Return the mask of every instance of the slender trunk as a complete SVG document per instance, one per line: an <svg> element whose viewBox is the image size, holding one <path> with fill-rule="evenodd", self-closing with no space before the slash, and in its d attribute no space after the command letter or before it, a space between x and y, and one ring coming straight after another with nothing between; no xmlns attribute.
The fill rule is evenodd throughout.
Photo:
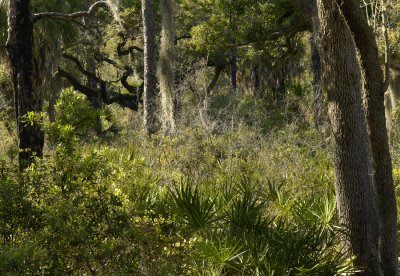
<svg viewBox="0 0 400 276"><path fill-rule="evenodd" d="M174 72L175 50L175 34L174 13L174 9L172 0L160 0L160 8L162 16L162 28L159 63L159 71L160 87L163 117L163 128L166 133L174 133L176 129L175 111L174 92Z"/></svg>
<svg viewBox="0 0 400 276"><path fill-rule="evenodd" d="M317 36L315 32L310 39L311 45L311 52L313 79L312 85L313 87L313 105L314 125L317 130L323 123L324 98L322 93L321 82L321 62L319 52L317 48L315 36Z"/></svg>
<svg viewBox="0 0 400 276"><path fill-rule="evenodd" d="M365 117L362 110L361 91L361 73L358 65L354 41L352 35L336 2L331 0L317 0L320 27L320 41L321 47L320 51L324 68L324 81L328 94L328 112L332 127L335 150L335 158L336 194L340 221L347 233L344 244L349 253L356 256L355 264L366 269L363 275L379 275L379 256L378 252L379 224L378 211L376 207L376 198L370 173L370 162Z"/></svg>
<svg viewBox="0 0 400 276"><path fill-rule="evenodd" d="M392 133L393 129L392 120L392 116L393 112L397 109L397 104L399 96L399 86L400 76L396 71L392 71L391 78L389 86L388 91L386 91L384 96L385 104L385 112L387 129L389 134L389 145L391 141L390 137Z"/></svg>
<svg viewBox="0 0 400 276"><path fill-rule="evenodd" d="M230 66L231 64L230 73L230 82L231 80L230 86L230 90L231 94L235 94L237 89L237 78L236 80L237 74L237 50L235 46L231 49L231 57ZM233 42L236 43L236 41Z"/></svg>
<svg viewBox="0 0 400 276"><path fill-rule="evenodd" d="M253 96L259 96L260 86L259 66L257 63L252 66L252 76L254 81L253 92Z"/></svg>
<svg viewBox="0 0 400 276"><path fill-rule="evenodd" d="M142 0L142 14L144 38L144 92L143 97L144 119L144 127L148 134L152 134L156 133L158 129L156 119L156 84L157 80L156 73L157 66L156 61L156 42L154 20L154 13L153 9L154 7L153 0Z"/></svg>
<svg viewBox="0 0 400 276"><path fill-rule="evenodd" d="M58 96L59 95L62 88L62 81L61 77L58 73L53 77L51 78L50 83L50 94L48 110L49 120L50 122L54 122L56 121L56 117L55 106Z"/></svg>
<svg viewBox="0 0 400 276"><path fill-rule="evenodd" d="M94 58L91 50L87 51L84 52L85 59L87 71L93 74L94 75L96 75L96 62ZM98 96L92 97L88 97L88 99L91 103L92 107L97 110L101 108L102 108L103 104L100 93L99 92ZM87 87L91 88L95 90L98 89L98 84L96 80L89 76L86 77L86 79ZM82 23L89 29L92 21L92 17L87 17L82 19ZM87 30L85 32L85 41L89 43L93 40L92 34ZM98 124L97 126L97 132L98 130ZM100 119L99 117L99 121L100 123Z"/></svg>
<svg viewBox="0 0 400 276"><path fill-rule="evenodd" d="M31 123L24 122L24 119L32 112L39 114L42 110L42 100L36 89L38 80L34 77L33 50L33 24L30 9L30 0L9 0L8 5L8 38L6 44L12 75L12 80L14 87L16 115L19 143L19 161L20 169L26 168L32 161L34 156L42 157L44 141L44 135L41 126L41 120L36 120Z"/></svg>
<svg viewBox="0 0 400 276"><path fill-rule="evenodd" d="M286 91L285 82L285 69L281 68L276 71L273 76L274 80L274 87L272 88L273 92L274 99L279 103L283 101L285 98Z"/></svg>
<svg viewBox="0 0 400 276"><path fill-rule="evenodd" d="M383 73L379 61L379 54L378 49L373 31L369 25L366 17L359 5L358 1L350 0L341 0L341 8L349 26L354 35L355 42L359 51L362 65L365 76L364 90L365 94L365 105L366 117L368 126L369 138L374 164L374 178L378 197L379 205L381 237L380 244L381 266L384 275L398 275L397 258L397 239L396 235L397 227L397 216L396 199L392 173L392 165L388 142L388 137L386 123L384 101L384 95L387 89L387 82L384 81Z"/></svg>
<svg viewBox="0 0 400 276"><path fill-rule="evenodd" d="M208 86L206 91L207 95L210 95L212 91L217 83L221 73L224 67L223 65L216 65L214 71L214 75L209 85Z"/></svg>
<svg viewBox="0 0 400 276"><path fill-rule="evenodd" d="M396 70L395 72L393 69L391 76L392 76L390 84L390 89L391 105L393 109L396 109L397 107L397 103L400 97L400 75L399 71Z"/></svg>

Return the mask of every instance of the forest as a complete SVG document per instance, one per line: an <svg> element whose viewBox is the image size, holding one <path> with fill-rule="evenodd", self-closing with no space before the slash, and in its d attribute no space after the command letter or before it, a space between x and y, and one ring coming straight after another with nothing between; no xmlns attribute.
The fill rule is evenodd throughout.
<svg viewBox="0 0 400 276"><path fill-rule="evenodd" d="M400 19L400 2L396 0L105 0L0 0L0 275L373 275L399 275L400 207Z"/></svg>

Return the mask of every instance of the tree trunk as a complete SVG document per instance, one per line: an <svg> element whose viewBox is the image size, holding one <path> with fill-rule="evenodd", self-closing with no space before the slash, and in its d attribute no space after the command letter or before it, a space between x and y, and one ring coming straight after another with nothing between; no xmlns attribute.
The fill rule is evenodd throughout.
<svg viewBox="0 0 400 276"><path fill-rule="evenodd" d="M397 258L397 240L396 236L397 220L397 216L396 199L392 173L392 166L388 142L388 137L386 123L384 101L384 95L387 89L387 85L384 80L382 70L379 61L379 54L374 34L358 2L353 0L340 0L341 8L349 26L354 35L355 42L360 53L362 66L365 76L364 90L365 94L365 105L366 117L368 126L369 138L374 164L374 179L378 196L380 219L381 238L380 243L381 268L384 275L398 275Z"/></svg>
<svg viewBox="0 0 400 276"><path fill-rule="evenodd" d="M252 67L252 78L254 82L252 94L255 96L259 97L260 95L260 81L259 70L259 66L256 62Z"/></svg>
<svg viewBox="0 0 400 276"><path fill-rule="evenodd" d="M318 7L321 53L324 69L324 81L328 94L328 112L332 127L335 155L334 159L336 182L336 193L340 222L346 231L344 244L349 253L356 256L355 264L365 268L363 275L379 275L379 256L378 251L379 221L376 198L370 173L370 164L365 117L362 110L361 93L361 75L357 60L355 47L352 35L336 2L331 0L317 0Z"/></svg>
<svg viewBox="0 0 400 276"><path fill-rule="evenodd" d="M163 116L163 128L166 133L174 133L176 129L174 91L174 72L175 50L175 34L174 13L174 9L172 0L160 0L160 8L162 16L162 28L159 63L159 71L160 87Z"/></svg>
<svg viewBox="0 0 400 276"><path fill-rule="evenodd" d="M392 71L391 78L389 86L388 91L385 92L384 98L385 104L384 102L385 108L386 124L389 135L389 145L391 141L390 137L393 131L392 118L393 120L392 116L393 112L397 109L397 104L399 96L399 90L400 76L397 71Z"/></svg>
<svg viewBox="0 0 400 276"><path fill-rule="evenodd" d="M237 74L237 51L236 46L233 46L231 50L231 54L230 67L231 65L230 72L230 91L232 95L236 93L237 87L237 78L236 80ZM234 45L236 42L237 41L234 41Z"/></svg>
<svg viewBox="0 0 400 276"><path fill-rule="evenodd" d="M87 71L91 73L94 76L96 76L96 70L97 66L96 61L93 55L92 50L88 50L85 54L85 60ZM92 34L89 32L93 18L91 17L84 17L82 20L83 25L86 26L85 35L85 41L90 44L90 42L94 39ZM92 97L88 97L89 102L90 100L91 105L95 110L99 110L104 107L104 102L103 102L101 93L96 94L98 95ZM96 90L99 88L99 83L94 78L90 76L86 76L87 87ZM98 135L102 133L102 120L98 112L96 116L95 130Z"/></svg>
<svg viewBox="0 0 400 276"><path fill-rule="evenodd" d="M220 76L221 73L224 68L224 66L222 65L216 65L214 69L214 75L210 83L207 88L206 92L207 96L209 96L216 85Z"/></svg>
<svg viewBox="0 0 400 276"><path fill-rule="evenodd" d="M57 99L62 89L62 81L61 77L57 72L50 80L50 85L49 90L50 88L50 94L48 110L49 120L50 122L54 122L56 121L56 117L55 106Z"/></svg>
<svg viewBox="0 0 400 276"><path fill-rule="evenodd" d="M44 134L41 127L41 119L35 120L29 123L23 121L31 112L37 113L39 117L42 110L42 100L36 89L38 80L34 77L33 50L33 24L30 9L30 0L9 0L8 5L8 38L6 44L7 52L9 58L15 97L16 117L18 131L19 145L19 163L20 169L26 168L32 161L34 156L42 157L44 141Z"/></svg>
<svg viewBox="0 0 400 276"><path fill-rule="evenodd" d="M317 48L316 41L316 37L317 33L313 33L313 34L310 40L311 44L311 52L313 79L312 85L313 87L313 105L314 125L317 130L321 126L324 121L323 117L324 105L324 99L322 91L321 82L321 62L319 52Z"/></svg>
<svg viewBox="0 0 400 276"><path fill-rule="evenodd" d="M153 4L153 0L142 0L142 14L144 38L144 92L143 97L144 119L144 127L148 134L153 134L157 132L156 111L156 80L157 82L156 73L157 66L156 61L156 41L155 32Z"/></svg>

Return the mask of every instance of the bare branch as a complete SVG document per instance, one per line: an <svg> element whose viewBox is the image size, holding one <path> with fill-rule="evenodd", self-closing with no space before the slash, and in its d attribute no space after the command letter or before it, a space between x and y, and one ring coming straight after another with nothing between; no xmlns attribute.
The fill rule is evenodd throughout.
<svg viewBox="0 0 400 276"><path fill-rule="evenodd" d="M130 46L126 49L123 49L127 42L127 38L124 33L120 32L119 34L120 38L121 36L122 42L118 43L117 48L117 52L118 56L124 56L130 54L130 53L133 54L133 50L135 50L139 52L143 53L143 49L140 48L136 46Z"/></svg>
<svg viewBox="0 0 400 276"><path fill-rule="evenodd" d="M126 90L133 94L137 94L140 99L141 97L143 83L142 85L138 87L130 85L127 80L134 72L132 68L128 66L122 66L120 65L115 61L107 57L100 53L95 53L95 59L99 61L103 61L108 63L112 65L121 70L125 70L125 72L123 73L121 78L114 82L120 82Z"/></svg>
<svg viewBox="0 0 400 276"><path fill-rule="evenodd" d="M33 14L33 21L35 22L41 19L55 19L67 21L70 21L76 18L83 17L89 17L94 15L100 7L109 7L107 2L105 1L98 1L91 5L87 11L81 11L73 13L68 14L56 12L45 12L41 13Z"/></svg>
<svg viewBox="0 0 400 276"><path fill-rule="evenodd" d="M192 37L192 35L188 34L184 34L186 35L179 36L175 38L175 43L176 45L178 41L185 39L191 39Z"/></svg>
<svg viewBox="0 0 400 276"><path fill-rule="evenodd" d="M61 68L58 68L58 74L68 80L75 90L80 92L85 95L89 98L96 98L100 97L105 104L109 105L113 103L117 103L123 107L125 107L135 111L138 110L139 105L141 102L141 98L140 87L136 90L136 94L124 94L113 91L114 90L107 91L105 85L101 85L100 90L91 88L82 84L71 74Z"/></svg>
<svg viewBox="0 0 400 276"><path fill-rule="evenodd" d="M112 60L108 57L99 52L95 52L94 55L95 60L101 62L99 61L103 61L121 70L127 69L126 68L126 67L119 65L116 61Z"/></svg>
<svg viewBox="0 0 400 276"><path fill-rule="evenodd" d="M74 62L76 65L78 70L88 77L101 84L105 82L102 80L97 76L93 73L86 70L80 61L75 57L71 55L64 53L63 52L62 56L67 59Z"/></svg>
<svg viewBox="0 0 400 276"><path fill-rule="evenodd" d="M58 68L58 72L57 73L62 77L66 78L71 84L74 88L75 90L79 91L85 95L90 98L94 97L98 97L99 92L95 90L82 84L71 74L64 70L60 68Z"/></svg>

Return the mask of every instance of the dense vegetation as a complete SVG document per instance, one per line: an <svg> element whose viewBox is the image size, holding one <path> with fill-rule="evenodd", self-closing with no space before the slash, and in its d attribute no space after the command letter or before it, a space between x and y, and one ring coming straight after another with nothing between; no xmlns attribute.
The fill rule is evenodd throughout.
<svg viewBox="0 0 400 276"><path fill-rule="evenodd" d="M30 7L36 18L33 34L33 77L39 97L44 104L40 112L32 110L20 117L12 69L5 50L0 50L0 217L0 275L317 275L343 275L365 271L357 262L357 252L350 252L343 242L349 234L338 216L335 186L335 136L328 118L326 93L321 93L320 57L315 42L316 31L310 16L294 3L302 1L198 0L154 1L155 47L162 47L153 58L159 61L154 107L146 110L146 63L141 0L106 1L108 8L100 8L88 16L65 21L44 12L55 11L65 14L88 9L92 1L48 1L34 0ZM361 6L375 32L383 69L385 52L390 58L391 81L386 97L386 112L395 189L400 182L399 109L396 104L399 93L399 4L388 1L372 1ZM40 129L45 135L43 154L21 146L21 130L25 126ZM5 45L7 37L7 1L0 1L0 42ZM318 0L320 10L324 8L322 0ZM393 46L385 49L385 41ZM19 130L15 125L16 111Z"/></svg>

